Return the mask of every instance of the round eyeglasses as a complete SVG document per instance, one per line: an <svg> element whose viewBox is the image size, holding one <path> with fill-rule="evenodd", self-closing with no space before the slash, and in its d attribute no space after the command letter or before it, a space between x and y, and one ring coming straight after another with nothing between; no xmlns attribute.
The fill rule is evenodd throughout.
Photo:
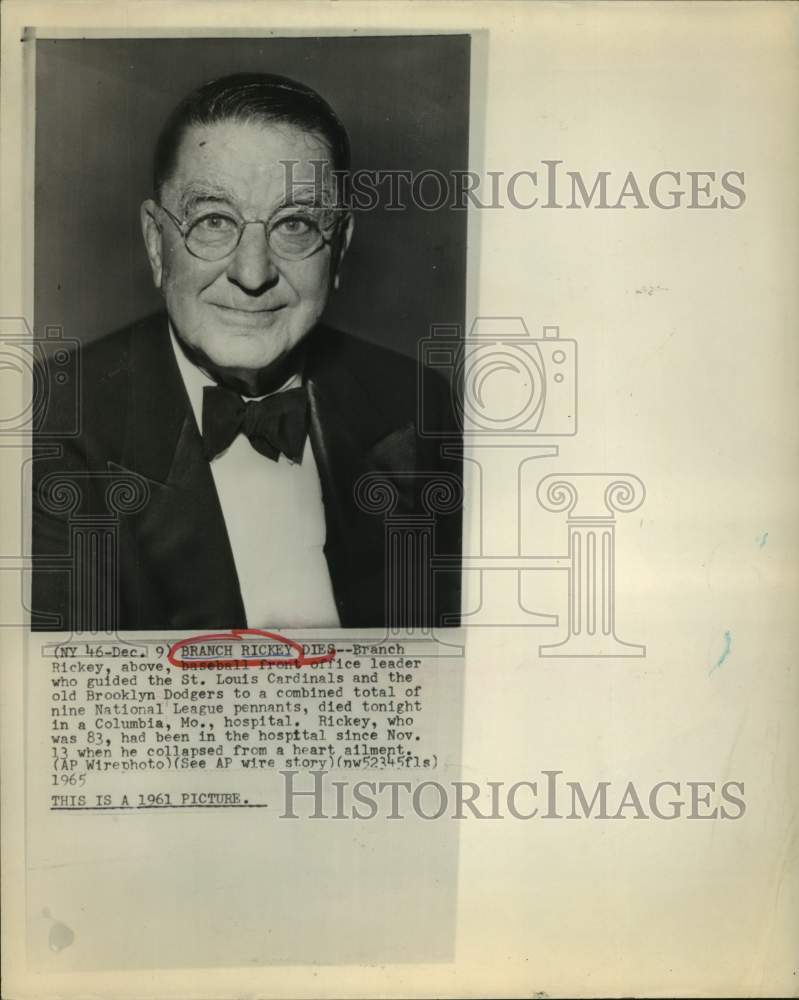
<svg viewBox="0 0 799 1000"><path fill-rule="evenodd" d="M246 227L255 224L263 225L268 246L275 255L285 260L294 261L305 259L332 241L334 232L345 215L342 209L307 206L289 206L279 211L268 220L243 220L225 210L209 211L182 222L164 206L159 206L180 231L189 254L208 262L221 260L236 251Z"/></svg>

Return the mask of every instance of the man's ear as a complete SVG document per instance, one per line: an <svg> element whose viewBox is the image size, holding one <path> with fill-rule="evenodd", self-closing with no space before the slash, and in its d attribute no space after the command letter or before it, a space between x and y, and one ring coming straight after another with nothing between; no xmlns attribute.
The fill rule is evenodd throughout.
<svg viewBox="0 0 799 1000"><path fill-rule="evenodd" d="M348 212L345 220L341 227L339 240L337 250L337 257L334 264L332 276L334 287L338 288L339 282L339 270L342 261L350 244L354 229L354 219L352 213Z"/></svg>
<svg viewBox="0 0 799 1000"><path fill-rule="evenodd" d="M161 229L156 220L155 213L157 206L153 200L149 199L142 203L140 210L140 219L143 237L150 265L155 286L160 289L162 284L163 266L163 250Z"/></svg>

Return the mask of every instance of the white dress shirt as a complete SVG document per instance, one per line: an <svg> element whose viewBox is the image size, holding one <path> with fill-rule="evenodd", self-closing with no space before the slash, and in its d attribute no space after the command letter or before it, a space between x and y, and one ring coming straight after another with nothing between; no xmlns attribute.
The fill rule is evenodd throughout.
<svg viewBox="0 0 799 1000"><path fill-rule="evenodd" d="M210 465L227 529L240 586L248 627L274 629L285 627L327 627L340 625L323 546L327 535L319 476L310 442L307 438L301 463L295 464L281 454L277 463L257 453L244 434L239 434L228 449L213 459ZM174 352L198 427L202 431L203 388L217 384L185 356L170 329ZM279 392L301 384L297 374Z"/></svg>

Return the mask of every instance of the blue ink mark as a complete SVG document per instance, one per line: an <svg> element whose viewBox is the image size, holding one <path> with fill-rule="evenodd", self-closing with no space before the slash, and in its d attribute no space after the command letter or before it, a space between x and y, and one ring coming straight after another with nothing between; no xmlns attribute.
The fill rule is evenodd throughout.
<svg viewBox="0 0 799 1000"><path fill-rule="evenodd" d="M758 543L760 548L764 547L768 539L768 532L766 532L761 536L759 536L756 540Z"/></svg>
<svg viewBox="0 0 799 1000"><path fill-rule="evenodd" d="M728 657L731 651L731 634L729 630L724 632L724 648L721 655L715 665L710 669L709 674L712 674L716 669L720 668Z"/></svg>

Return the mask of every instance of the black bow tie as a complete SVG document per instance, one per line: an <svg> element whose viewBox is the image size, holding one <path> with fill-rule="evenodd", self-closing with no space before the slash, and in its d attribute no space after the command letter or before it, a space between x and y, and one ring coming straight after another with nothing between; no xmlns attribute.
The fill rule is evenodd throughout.
<svg viewBox="0 0 799 1000"><path fill-rule="evenodd" d="M237 392L222 386L207 386L203 392L202 435L206 458L210 460L230 446L239 433L243 432L253 447L261 454L277 462L281 453L293 462L301 463L307 431L307 399L304 387L275 393L260 400L244 401Z"/></svg>

